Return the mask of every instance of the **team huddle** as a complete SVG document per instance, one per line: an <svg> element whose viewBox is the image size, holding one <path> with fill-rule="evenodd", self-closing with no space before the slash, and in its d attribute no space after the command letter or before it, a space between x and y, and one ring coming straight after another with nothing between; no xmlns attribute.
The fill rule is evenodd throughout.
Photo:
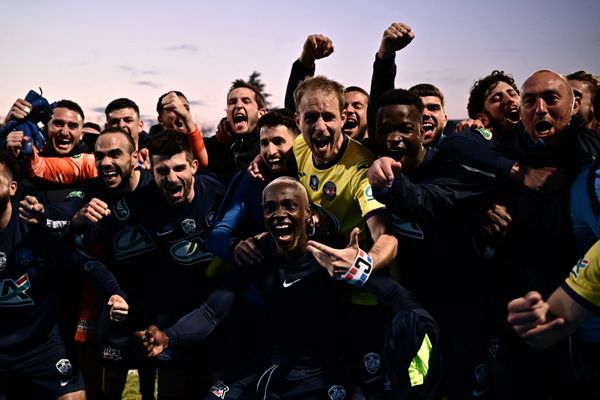
<svg viewBox="0 0 600 400"><path fill-rule="evenodd" d="M467 106L469 118L449 131L443 93L429 82L406 89L395 88L396 53L410 44L416 35L407 24L393 23L385 30L374 60L370 91L315 74L316 60L331 56L334 44L326 35L309 35L291 70L283 108L268 110L261 90L244 80L234 80L227 94L227 111L214 136L204 138L192 116L189 101L181 91L168 91L157 100L158 124L145 132L138 105L129 98L114 99L105 107L106 128L85 121L83 109L71 99L54 102L41 131L37 131L38 104L18 98L5 119L12 130L0 139L0 377L0 399L121 399L130 370L138 370L141 399L154 399L156 378L158 399L594 399L599 397L597 355L600 351L600 257L600 167L599 78L581 70L565 76L550 70L537 70L518 87L511 75L497 70L473 83Z"/></svg>

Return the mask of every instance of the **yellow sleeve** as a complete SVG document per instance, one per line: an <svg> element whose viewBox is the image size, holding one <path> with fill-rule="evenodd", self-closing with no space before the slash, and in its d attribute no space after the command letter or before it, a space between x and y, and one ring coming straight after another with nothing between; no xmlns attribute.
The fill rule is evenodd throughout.
<svg viewBox="0 0 600 400"><path fill-rule="evenodd" d="M565 281L565 283L574 293L595 306L600 308L600 240L591 247L585 255L574 267Z"/></svg>

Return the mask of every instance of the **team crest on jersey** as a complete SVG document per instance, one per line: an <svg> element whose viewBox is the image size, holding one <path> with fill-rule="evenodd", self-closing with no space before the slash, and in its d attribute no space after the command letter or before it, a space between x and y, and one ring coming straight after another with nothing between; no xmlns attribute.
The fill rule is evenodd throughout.
<svg viewBox="0 0 600 400"><path fill-rule="evenodd" d="M12 279L6 279L0 282L0 306L7 307L20 307L34 304L34 300L25 293L31 286L27 273L18 278L16 281Z"/></svg>
<svg viewBox="0 0 600 400"><path fill-rule="evenodd" d="M345 389L343 386L339 385L335 385L331 387L330 387L328 391L328 395L331 400L342 400L344 399L346 394Z"/></svg>
<svg viewBox="0 0 600 400"><path fill-rule="evenodd" d="M102 353L102 357L106 359L117 361L123 360L122 359L122 357L120 353L120 350L108 346L103 349Z"/></svg>
<svg viewBox="0 0 600 400"><path fill-rule="evenodd" d="M26 266L33 262L34 258L32 250L28 248L20 248L15 254L16 263L21 266Z"/></svg>
<svg viewBox="0 0 600 400"><path fill-rule="evenodd" d="M590 261L582 257L572 269L570 274L571 274L574 279L577 279L580 271L585 268L589 265Z"/></svg>
<svg viewBox="0 0 600 400"><path fill-rule="evenodd" d="M196 263L209 261L213 259L213 254L208 251L203 241L198 236L190 240L183 240L176 243L171 247L170 252L174 260L179 263L185 265L192 265Z"/></svg>
<svg viewBox="0 0 600 400"><path fill-rule="evenodd" d="M216 212L214 211L210 211L205 218L206 225L210 228L211 227L212 227L215 221L216 217Z"/></svg>
<svg viewBox="0 0 600 400"><path fill-rule="evenodd" d="M71 363L69 359L60 359L55 365L58 371L62 374L68 376L72 375L73 370L72 367Z"/></svg>
<svg viewBox="0 0 600 400"><path fill-rule="evenodd" d="M118 220L122 221L126 220L129 216L130 215L130 211L124 199L120 199L114 204L113 209L115 216Z"/></svg>
<svg viewBox="0 0 600 400"><path fill-rule="evenodd" d="M2 271L6 268L7 262L7 258L5 253L4 252L0 252L0 271Z"/></svg>
<svg viewBox="0 0 600 400"><path fill-rule="evenodd" d="M315 175L311 175L310 179L309 184L312 190L317 191L320 183L318 177Z"/></svg>
<svg viewBox="0 0 600 400"><path fill-rule="evenodd" d="M196 231L196 223L194 219L188 218L189 219L184 219L181 223L181 227L185 233L189 235Z"/></svg>
<svg viewBox="0 0 600 400"><path fill-rule="evenodd" d="M325 183L323 187L323 192L324 196L326 199L331 201L335 199L337 192L336 184L330 181L326 183Z"/></svg>
<svg viewBox="0 0 600 400"><path fill-rule="evenodd" d="M156 246L150 234L140 225L132 226L127 226L116 234L113 240L113 245L115 252L115 259L120 260L133 256L154 250Z"/></svg>
<svg viewBox="0 0 600 400"><path fill-rule="evenodd" d="M364 364L365 368L369 373L373 375L374 374L379 370L380 366L380 355L377 353L370 352L365 355L363 361L364 359Z"/></svg>
<svg viewBox="0 0 600 400"><path fill-rule="evenodd" d="M212 393L219 398L224 399L225 399L226 394L229 390L229 386L225 385L223 381L218 381L217 383L210 388L210 392Z"/></svg>

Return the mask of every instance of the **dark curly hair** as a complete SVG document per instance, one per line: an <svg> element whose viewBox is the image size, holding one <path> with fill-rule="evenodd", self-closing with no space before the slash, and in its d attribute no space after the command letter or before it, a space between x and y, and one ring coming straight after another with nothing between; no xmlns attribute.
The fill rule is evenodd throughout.
<svg viewBox="0 0 600 400"><path fill-rule="evenodd" d="M468 116L472 119L476 119L479 113L483 110L486 97L489 93L492 90L497 86L499 82L504 82L511 86L519 95L520 93L513 78L511 75L504 73L504 71L495 70L490 74L476 81L471 88L467 106Z"/></svg>

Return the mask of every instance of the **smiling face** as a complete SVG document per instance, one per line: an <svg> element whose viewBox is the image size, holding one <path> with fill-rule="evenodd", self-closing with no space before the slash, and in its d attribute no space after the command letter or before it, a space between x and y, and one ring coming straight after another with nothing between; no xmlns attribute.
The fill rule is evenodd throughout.
<svg viewBox="0 0 600 400"><path fill-rule="evenodd" d="M107 189L112 190L119 190L124 188L129 182L137 162L137 152L132 150L130 142L125 137L123 133L104 133L97 138L94 154L96 167Z"/></svg>
<svg viewBox="0 0 600 400"><path fill-rule="evenodd" d="M574 100L573 92L569 84L562 76L550 71L541 71L535 73L524 82L522 89L521 110L521 117L525 128L532 141L536 142L540 139L548 140L557 138L568 126L572 116L577 110Z"/></svg>
<svg viewBox="0 0 600 400"><path fill-rule="evenodd" d="M428 146L434 145L440 137L446 125L448 118L444 111L441 98L434 96L421 96L421 99L425 107L422 116L422 131L423 143Z"/></svg>
<svg viewBox="0 0 600 400"><path fill-rule="evenodd" d="M346 117L345 111L340 112L340 103L338 98L333 93L317 91L308 92L303 96L298 107L298 112L296 118L296 122L300 129L305 141L308 145L313 155L313 160L317 166L323 165L333 160L339 152L343 143L342 127L345 123Z"/></svg>
<svg viewBox="0 0 600 400"><path fill-rule="evenodd" d="M421 134L421 115L417 107L413 105L404 105L394 104L380 107L377 114L376 129L376 141L378 149L378 153L383 156L387 156L401 162L403 171L409 170L419 165L423 158L425 151L423 145L423 140Z"/></svg>
<svg viewBox="0 0 600 400"><path fill-rule="evenodd" d="M130 134L137 146L139 138L139 136L143 129L143 121L141 121L139 116L133 108L124 108L115 110L108 113L106 127L118 127L124 130Z"/></svg>
<svg viewBox="0 0 600 400"><path fill-rule="evenodd" d="M306 195L301 192L302 188L290 182L276 182L268 186L263 193L263 211L264 223L267 230L275 240L279 250L288 252L296 250L301 251L305 250L308 239L306 231L306 226L307 222L310 217L310 211Z"/></svg>
<svg viewBox="0 0 600 400"><path fill-rule="evenodd" d="M246 134L253 131L256 127L259 118L263 115L265 111L264 109L260 109L256 100L256 95L254 91L245 87L239 87L230 91L227 98L227 119L234 134L239 135Z"/></svg>
<svg viewBox="0 0 600 400"><path fill-rule="evenodd" d="M79 142L83 134L83 121L81 115L75 111L62 107L58 107L53 110L52 117L48 124L48 137L50 145L55 154L59 156L68 156Z"/></svg>
<svg viewBox="0 0 600 400"><path fill-rule="evenodd" d="M495 86L486 92L483 108L480 118L486 127L506 131L512 129L520 120L519 108L520 104L520 96L514 88L506 82L498 81Z"/></svg>
<svg viewBox="0 0 600 400"><path fill-rule="evenodd" d="M365 94L358 91L351 91L344 94L344 108L346 112L346 121L343 126L343 133L359 141L363 139L367 131L367 116L368 98Z"/></svg>
<svg viewBox="0 0 600 400"><path fill-rule="evenodd" d="M268 126L263 126L260 130L260 153L265 163L269 168L272 174L279 176L286 174L291 157L293 157L292 148L294 142L295 136L285 125L279 125L274 127Z"/></svg>
<svg viewBox="0 0 600 400"><path fill-rule="evenodd" d="M190 162L186 156L186 152L183 151L170 157L157 154L151 156L151 162L154 179L167 203L173 206L181 206L190 203L194 197L194 175L197 170L198 163L196 159Z"/></svg>

